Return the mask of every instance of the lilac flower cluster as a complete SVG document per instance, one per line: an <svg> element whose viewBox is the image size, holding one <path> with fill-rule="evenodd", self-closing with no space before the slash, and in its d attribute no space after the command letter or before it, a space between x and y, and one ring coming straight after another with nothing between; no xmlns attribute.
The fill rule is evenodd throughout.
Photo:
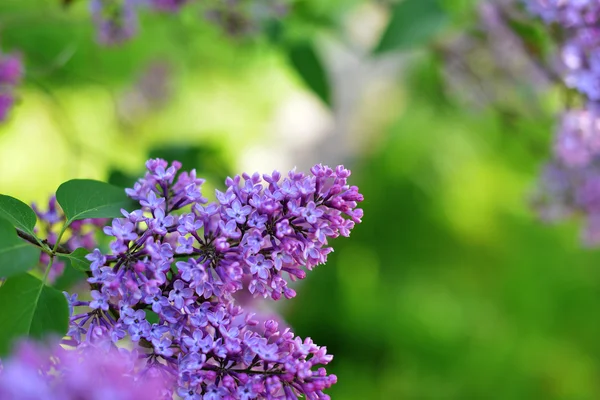
<svg viewBox="0 0 600 400"><path fill-rule="evenodd" d="M15 95L14 91L16 87L21 81L23 73L23 65L20 57L16 55L4 54L0 52L0 122L5 121L8 116L9 111L12 109L15 99Z"/></svg>
<svg viewBox="0 0 600 400"><path fill-rule="evenodd" d="M581 214L586 221L582 232L582 242L588 246L597 246L600 242L600 165L596 159L595 161L581 168L568 167L561 163L556 161L548 163L543 170L538 187L533 199L534 205L543 219L550 222L557 221L576 214Z"/></svg>
<svg viewBox="0 0 600 400"><path fill-rule="evenodd" d="M157 12L177 13L185 6L191 3L198 5L204 9L207 19L220 26L226 34L236 35L249 33L257 27L262 21L283 16L287 11L286 0L229 0L225 1L219 0L201 1L185 0L90 0L90 8L96 29L98 42L104 45L109 45L121 43L129 39L137 33L139 28L138 13L142 8Z"/></svg>
<svg viewBox="0 0 600 400"><path fill-rule="evenodd" d="M594 25L600 18L600 4L595 0L527 0L526 4L528 11L535 15L539 16L547 23L558 23L562 26L569 28L574 28L590 26Z"/></svg>
<svg viewBox="0 0 600 400"><path fill-rule="evenodd" d="M564 112L561 118L561 122L557 130L554 149L555 155L559 161L569 167L584 167L590 163L600 152L600 112L592 108L580 110L568 110Z"/></svg>
<svg viewBox="0 0 600 400"><path fill-rule="evenodd" d="M600 101L600 27L598 23L600 19L600 3L594 0L528 0L527 4L530 11L539 16L548 23L558 24L566 33L564 43L561 43L560 55L564 76L565 83L570 87L579 91L592 101Z"/></svg>
<svg viewBox="0 0 600 400"><path fill-rule="evenodd" d="M82 346L74 350L66 350L59 346L45 347L29 342L23 342L12 357L6 361L0 372L0 398L4 400L104 400L108 399L119 400L158 400L165 399L166 382L149 372L142 375L136 351L130 351L115 348L107 350L92 346Z"/></svg>
<svg viewBox="0 0 600 400"><path fill-rule="evenodd" d="M69 226L63 238L67 239L60 244L63 252L72 252L78 248L85 248L92 251L98 245L95 236L96 229L102 227L107 223L107 219L86 219L84 220L75 221ZM35 203L31 205L36 214L39 222L36 231L39 237L44 237L51 247L56 243L59 231L66 221L66 218L53 195L49 200L46 212L41 210ZM48 281L51 283L64 272L65 263L59 259L55 259L48 274ZM50 257L47 253L42 252L40 258L40 266L45 270L50 261Z"/></svg>
<svg viewBox="0 0 600 400"><path fill-rule="evenodd" d="M357 206L363 199L357 188L346 183L351 172L340 166L334 170L321 165L313 166L310 176L292 171L285 177L275 170L271 175L247 174L226 179L226 191L216 191L217 202L209 203L201 194L202 179L197 178L195 171L178 173L181 165L176 162L169 166L163 159L147 161L147 174L126 193L139 202L141 209L123 213L124 218L114 220L103 232L115 239L110 244L110 255L97 249L88 256L91 262L92 301L80 301L76 295L69 296L72 313L68 345L116 343L127 337L147 350L143 356L146 366L176 380L176 393L185 400L205 399L294 399L303 394L307 399L329 399L323 392L337 381L321 365L328 364L332 358L324 348L295 336L289 329L280 329L277 322L269 319L261 325L235 304L234 292L247 292L255 296L275 299L295 297L295 291L288 287L286 277L292 280L305 278L307 271L324 262L332 250L327 239L347 235L364 214Z"/></svg>
<svg viewBox="0 0 600 400"><path fill-rule="evenodd" d="M582 213L587 221L583 236L584 242L589 245L600 244L600 210L597 206L600 196L598 163L600 159L600 25L600 2L589 0L527 0L526 4L529 11L543 19L546 23L555 25L562 31L559 49L563 81L567 87L579 91L583 106L566 110L562 113L555 137L554 150L554 159L546 168L541 178L535 201L543 218L552 220L576 213Z"/></svg>

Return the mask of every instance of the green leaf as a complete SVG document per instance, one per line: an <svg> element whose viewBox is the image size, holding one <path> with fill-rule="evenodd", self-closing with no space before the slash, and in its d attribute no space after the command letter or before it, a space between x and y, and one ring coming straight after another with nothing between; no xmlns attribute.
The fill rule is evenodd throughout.
<svg viewBox="0 0 600 400"><path fill-rule="evenodd" d="M40 255L40 250L22 239L18 236L16 231L12 224L8 221L0 218L0 277L8 277L28 271L38 263Z"/></svg>
<svg viewBox="0 0 600 400"><path fill-rule="evenodd" d="M37 217L35 213L28 205L17 199L6 195L0 195L0 218L3 218L10 222L13 226L22 230L35 237L34 229L37 219Z"/></svg>
<svg viewBox="0 0 600 400"><path fill-rule="evenodd" d="M146 318L147 321L151 324L155 324L159 323L160 319L158 315L154 312L150 310L145 310Z"/></svg>
<svg viewBox="0 0 600 400"><path fill-rule="evenodd" d="M86 272L90 270L90 261L84 257L90 252L84 248L79 248L69 254L60 254L59 257L65 264L65 268L63 272L56 280L52 286L60 290L70 290L74 285L87 279L87 275Z"/></svg>
<svg viewBox="0 0 600 400"><path fill-rule="evenodd" d="M329 80L325 69L318 54L311 43L298 43L291 46L288 53L289 59L292 65L302 79L312 91L320 97L327 105L331 106L331 97Z"/></svg>
<svg viewBox="0 0 600 400"><path fill-rule="evenodd" d="M374 51L375 53L379 54L390 51L399 50L407 50L422 45L427 44L440 30L448 20L446 12L440 6L437 0L405 0L393 6L391 18L389 23Z"/></svg>
<svg viewBox="0 0 600 400"><path fill-rule="evenodd" d="M76 179L63 183L58 189L56 195L57 201L61 206L68 220L67 225L74 221L89 218L114 218L122 216L120 210L123 208L129 210L140 207L135 202L127 198L124 189L100 181Z"/></svg>
<svg viewBox="0 0 600 400"><path fill-rule="evenodd" d="M45 285L37 278L25 273L13 277L7 280L0 288L0 328L0 355L6 355L15 341L25 336L40 338L53 334L59 337L64 336L68 330L69 318L68 304L64 295L59 291Z"/></svg>
<svg viewBox="0 0 600 400"><path fill-rule="evenodd" d="M90 253L87 249L81 247L76 249L76 250L69 254L61 254L60 256L65 258L69 260L73 268L83 272L90 270L90 261L84 257Z"/></svg>
<svg viewBox="0 0 600 400"><path fill-rule="evenodd" d="M74 267L70 259L65 258L61 260L65 263L65 267L63 272L55 281L52 285L55 288L61 291L68 291L72 289L77 283L84 282L87 278L87 274L84 272Z"/></svg>

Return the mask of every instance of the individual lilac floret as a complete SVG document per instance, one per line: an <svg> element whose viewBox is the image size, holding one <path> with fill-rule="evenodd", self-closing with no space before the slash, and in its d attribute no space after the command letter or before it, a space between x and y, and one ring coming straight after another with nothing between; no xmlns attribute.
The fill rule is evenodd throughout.
<svg viewBox="0 0 600 400"><path fill-rule="evenodd" d="M168 382L161 380L160 376L142 375L136 353L114 348L106 351L90 346L83 346L75 350L66 350L59 346L48 348L32 343L22 343L12 357L4 361L4 367L0 372L0 398L4 400L31 400L35 399L54 400L89 400L108 399L131 400L143 399L152 400L166 400L165 393Z"/></svg>
<svg viewBox="0 0 600 400"><path fill-rule="evenodd" d="M120 44L131 38L136 33L138 28L137 7L137 0L90 0L90 9L95 26L96 24L97 39L100 44L109 45Z"/></svg>
<svg viewBox="0 0 600 400"><path fill-rule="evenodd" d="M287 281L306 277L306 271L325 261L332 248L328 246L328 239L347 235L364 214L357 206L363 199L357 188L348 184L349 171L341 166L334 169L320 165L313 167L309 176L292 170L285 178L277 170L270 175L248 174L226 179L226 191L216 193L218 202L208 203L201 193L202 179L197 178L195 171L179 173L181 163L156 159L147 161L148 172L126 193L141 204L141 208L132 212L123 211L124 218L114 220L103 232L113 238L110 255L97 249L87 257L91 262L92 301L82 301L68 295L71 312L71 324L66 343L73 345L89 344L110 346L127 336L147 350L144 356L146 367L177 378L179 397L190 399L232 398L296 398L303 395L310 399L329 399L322 391L335 383L336 378L318 366L328 364L333 358L309 340L298 339L287 328L279 333L276 321L268 320L260 330L250 316L235 305L234 292L276 299L294 297L295 292L287 286Z"/></svg>

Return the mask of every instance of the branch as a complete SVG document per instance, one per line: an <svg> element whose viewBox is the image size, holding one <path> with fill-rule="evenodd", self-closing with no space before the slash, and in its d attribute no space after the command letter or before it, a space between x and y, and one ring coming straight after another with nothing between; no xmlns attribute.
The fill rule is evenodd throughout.
<svg viewBox="0 0 600 400"><path fill-rule="evenodd" d="M23 231L16 227L16 231L18 236L37 247L40 247L44 252L49 252L49 250L42 247L39 243L36 237L27 233ZM61 254L69 254L72 252L61 244L56 247L56 253ZM46 240L42 240L42 243L46 245L51 249L54 248L55 244L50 243Z"/></svg>

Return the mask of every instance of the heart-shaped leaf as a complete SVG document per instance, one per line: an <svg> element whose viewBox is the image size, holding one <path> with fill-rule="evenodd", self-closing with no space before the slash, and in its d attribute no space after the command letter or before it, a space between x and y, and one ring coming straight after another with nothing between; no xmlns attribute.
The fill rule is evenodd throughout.
<svg viewBox="0 0 600 400"><path fill-rule="evenodd" d="M0 218L0 277L8 277L25 272L32 268L38 263L40 255L40 250L29 243L19 238L13 225L8 221Z"/></svg>
<svg viewBox="0 0 600 400"><path fill-rule="evenodd" d="M67 218L67 225L73 221L89 218L112 218L121 217L121 209L131 210L140 207L135 202L126 196L124 189L100 181L76 179L68 181L59 186L56 196L58 202L61 206Z"/></svg>
<svg viewBox="0 0 600 400"><path fill-rule="evenodd" d="M15 341L23 337L42 338L49 335L64 336L68 330L69 318L69 312L67 300L61 292L45 285L37 278L25 273L9 278L0 288L0 338L0 355L7 355Z"/></svg>
<svg viewBox="0 0 600 400"><path fill-rule="evenodd" d="M20 229L29 234L35 237L34 229L37 219L35 212L26 204L19 200L10 196L4 195L0 195L0 218L3 218L11 223L16 228Z"/></svg>

